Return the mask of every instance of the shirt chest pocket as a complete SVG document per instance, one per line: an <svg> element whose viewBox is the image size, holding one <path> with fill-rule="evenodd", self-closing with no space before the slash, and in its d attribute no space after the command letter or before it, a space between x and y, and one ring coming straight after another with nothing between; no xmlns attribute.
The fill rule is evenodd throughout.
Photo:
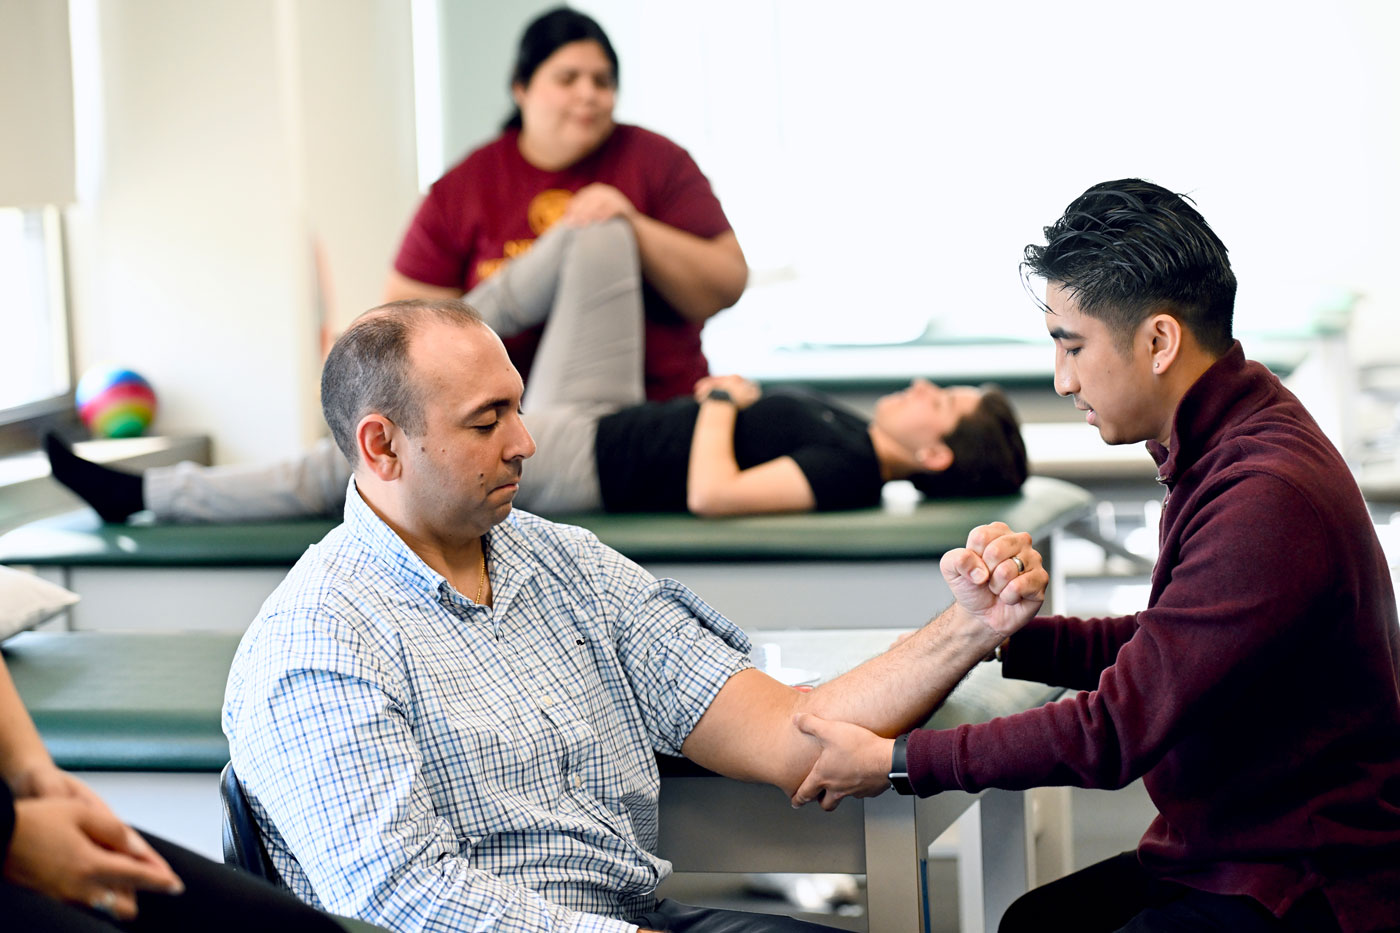
<svg viewBox="0 0 1400 933"><path fill-rule="evenodd" d="M567 689L551 690L541 701L540 711L549 728L549 741L554 745L556 754L552 763L556 769L553 804L561 814L574 814L601 825L620 838L633 839L635 835L626 806L620 795L629 785L617 771L616 749L609 749L607 716L593 706L601 699L583 686L571 685Z"/></svg>
<svg viewBox="0 0 1400 933"><path fill-rule="evenodd" d="M594 714L587 685L560 681L542 687L536 696L537 706L547 733L540 738L551 747L551 757L557 761L562 773L577 785L583 780L580 773L591 761L595 761L599 751L599 735L593 724Z"/></svg>

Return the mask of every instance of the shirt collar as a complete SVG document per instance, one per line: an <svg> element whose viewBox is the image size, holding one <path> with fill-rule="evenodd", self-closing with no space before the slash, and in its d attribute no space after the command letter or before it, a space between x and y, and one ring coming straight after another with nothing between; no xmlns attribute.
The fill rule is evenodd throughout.
<svg viewBox="0 0 1400 933"><path fill-rule="evenodd" d="M346 528L352 537L369 555L371 559L390 565L405 584L435 599L448 584L445 578L430 567L370 507L359 494L353 475L348 483L344 518Z"/></svg>
<svg viewBox="0 0 1400 933"><path fill-rule="evenodd" d="M1173 416L1169 445L1165 447L1156 441L1149 441L1146 446L1159 467L1158 473L1160 482L1170 483L1193 465L1227 433L1237 421L1236 410L1242 405L1252 408L1258 407L1257 396L1273 382L1269 371L1261 364L1246 359L1241 344L1236 340L1230 349L1201 375L1181 399Z"/></svg>
<svg viewBox="0 0 1400 933"><path fill-rule="evenodd" d="M389 526L374 512L359 494L353 475L348 483L344 517L346 530L372 558L391 565L406 584L434 599L453 589L447 579L433 569ZM492 579L493 605L497 611L503 610L535 572L535 562L527 557L534 551L519 525L517 511L513 509L506 519L486 532L483 538L483 547Z"/></svg>

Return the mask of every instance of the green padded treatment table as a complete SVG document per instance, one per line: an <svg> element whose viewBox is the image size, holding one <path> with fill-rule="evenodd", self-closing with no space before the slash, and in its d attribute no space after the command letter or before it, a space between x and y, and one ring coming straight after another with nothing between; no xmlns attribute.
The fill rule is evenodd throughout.
<svg viewBox="0 0 1400 933"><path fill-rule="evenodd" d="M963 544L971 527L997 519L1031 534L1048 559L1051 535L1090 510L1093 498L1082 488L1049 477L1031 477L1017 496L943 500L844 512L703 519L684 514L583 514L559 519L594 530L601 540L658 575L678 578L745 627L841 628L864 623L853 618L852 607L869 603L873 593L883 614L871 624L915 625L949 598L934 565L945 551ZM326 519L215 525L103 525L89 509L35 522L0 536L0 564L27 565L85 597L69 614L75 629L116 629L136 626L169 630L193 627L229 631L244 629L289 566L336 524Z"/></svg>
<svg viewBox="0 0 1400 933"><path fill-rule="evenodd" d="M1005 497L924 500L903 510L891 507L848 511L706 519L683 514L592 514L559 519L591 529L603 542L640 563L660 561L708 562L713 561L875 560L938 559L947 551L963 545L970 529L997 519L1016 529L1037 533L1060 527L1087 512L1094 500L1086 490L1061 480L1031 476L1019 494Z"/></svg>
<svg viewBox="0 0 1400 933"><path fill-rule="evenodd" d="M1014 496L923 501L906 509L879 508L834 512L707 519L672 513L585 514L562 516L558 520L588 528L607 544L638 562L677 561L936 558L964 542L970 528L997 519L1019 530L1037 530L1068 523L1086 512L1093 500L1084 489L1049 477L1030 477L1020 493ZM288 567L339 522L323 519L212 525L102 524L91 511L85 510L29 524L0 536L0 563L38 566L145 567Z"/></svg>
<svg viewBox="0 0 1400 933"><path fill-rule="evenodd" d="M217 772L228 759L228 745L221 731L220 715L226 679L240 637L232 634L193 632L189 633L29 632L10 638L0 648L16 686L57 764L65 769L110 771Z"/></svg>
<svg viewBox="0 0 1400 933"><path fill-rule="evenodd" d="M310 544L319 540L340 522L327 519L315 519L225 524L103 524L91 510L82 510L25 525L0 537L0 564L16 564L40 567L257 567L290 568Z"/></svg>

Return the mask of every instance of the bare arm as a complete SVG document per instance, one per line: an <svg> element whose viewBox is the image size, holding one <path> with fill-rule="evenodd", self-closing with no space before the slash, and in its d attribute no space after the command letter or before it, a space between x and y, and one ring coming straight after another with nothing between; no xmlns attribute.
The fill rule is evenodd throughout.
<svg viewBox="0 0 1400 933"><path fill-rule="evenodd" d="M734 432L737 413L757 400L762 392L756 384L737 376L711 376L696 382L695 395L701 403L692 437L687 474L687 508L696 515L711 516L762 513L810 511L815 507L815 497L806 476L791 457L784 456L743 470L739 468L734 448ZM707 400L712 389L725 389L733 401Z"/></svg>
<svg viewBox="0 0 1400 933"><path fill-rule="evenodd" d="M711 769L740 779L773 783L793 797L822 750L818 740L801 731L793 720L804 714L854 724L886 740L921 723L975 664L1035 614L1043 600L1048 577L1027 535L998 524L973 529L966 547L946 554L941 567L958 601L919 631L877 657L809 693L792 690L757 671L744 671L728 680L682 747L688 757ZM1023 559L1026 571L1019 573L1012 556Z"/></svg>
<svg viewBox="0 0 1400 933"><path fill-rule="evenodd" d="M636 233L643 277L684 317L693 323L702 323L713 315L737 302L747 284L748 266L735 234L730 230L707 240L640 214L632 223Z"/></svg>
<svg viewBox="0 0 1400 933"><path fill-rule="evenodd" d="M709 239L697 236L641 214L617 188L596 182L575 192L560 222L578 226L599 222L618 216L625 217L632 226L637 240L642 275L683 317L698 324L738 301L747 283L748 267L736 236L730 230ZM385 288L383 300L454 298L464 295L463 289L434 285L411 279L391 269Z"/></svg>
<svg viewBox="0 0 1400 933"><path fill-rule="evenodd" d="M571 199L561 222L577 225L599 222L618 216L625 217L632 225L636 238L643 277L685 318L693 323L701 323L738 300L747 284L748 266L735 234L730 230L711 238L697 236L642 214L621 191L609 185L595 182L579 190Z"/></svg>
<svg viewBox="0 0 1400 933"><path fill-rule="evenodd" d="M35 777L55 768L54 764L20 698L4 663L0 660L0 778L7 782L19 798L35 795L34 785Z"/></svg>

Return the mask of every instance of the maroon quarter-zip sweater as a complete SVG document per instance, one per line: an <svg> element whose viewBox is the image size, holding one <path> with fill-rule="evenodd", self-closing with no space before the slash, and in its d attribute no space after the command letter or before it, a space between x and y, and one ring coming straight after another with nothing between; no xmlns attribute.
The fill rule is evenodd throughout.
<svg viewBox="0 0 1400 933"><path fill-rule="evenodd" d="M911 779L918 793L1059 785L1118 788L1141 776L1159 812L1137 848L1142 864L1159 876L1210 892L1250 895L1281 917L1302 894L1320 888L1347 932L1400 925L1400 632L1389 572L1362 497L1345 463L1298 400L1264 366L1246 361L1238 343L1187 392L1175 415L1169 448L1148 443L1167 491L1148 607L1134 616L1097 619L1040 617L1014 636L1005 652L1004 675L1076 688L1082 692L1036 710L978 725L913 733L907 746Z"/></svg>

